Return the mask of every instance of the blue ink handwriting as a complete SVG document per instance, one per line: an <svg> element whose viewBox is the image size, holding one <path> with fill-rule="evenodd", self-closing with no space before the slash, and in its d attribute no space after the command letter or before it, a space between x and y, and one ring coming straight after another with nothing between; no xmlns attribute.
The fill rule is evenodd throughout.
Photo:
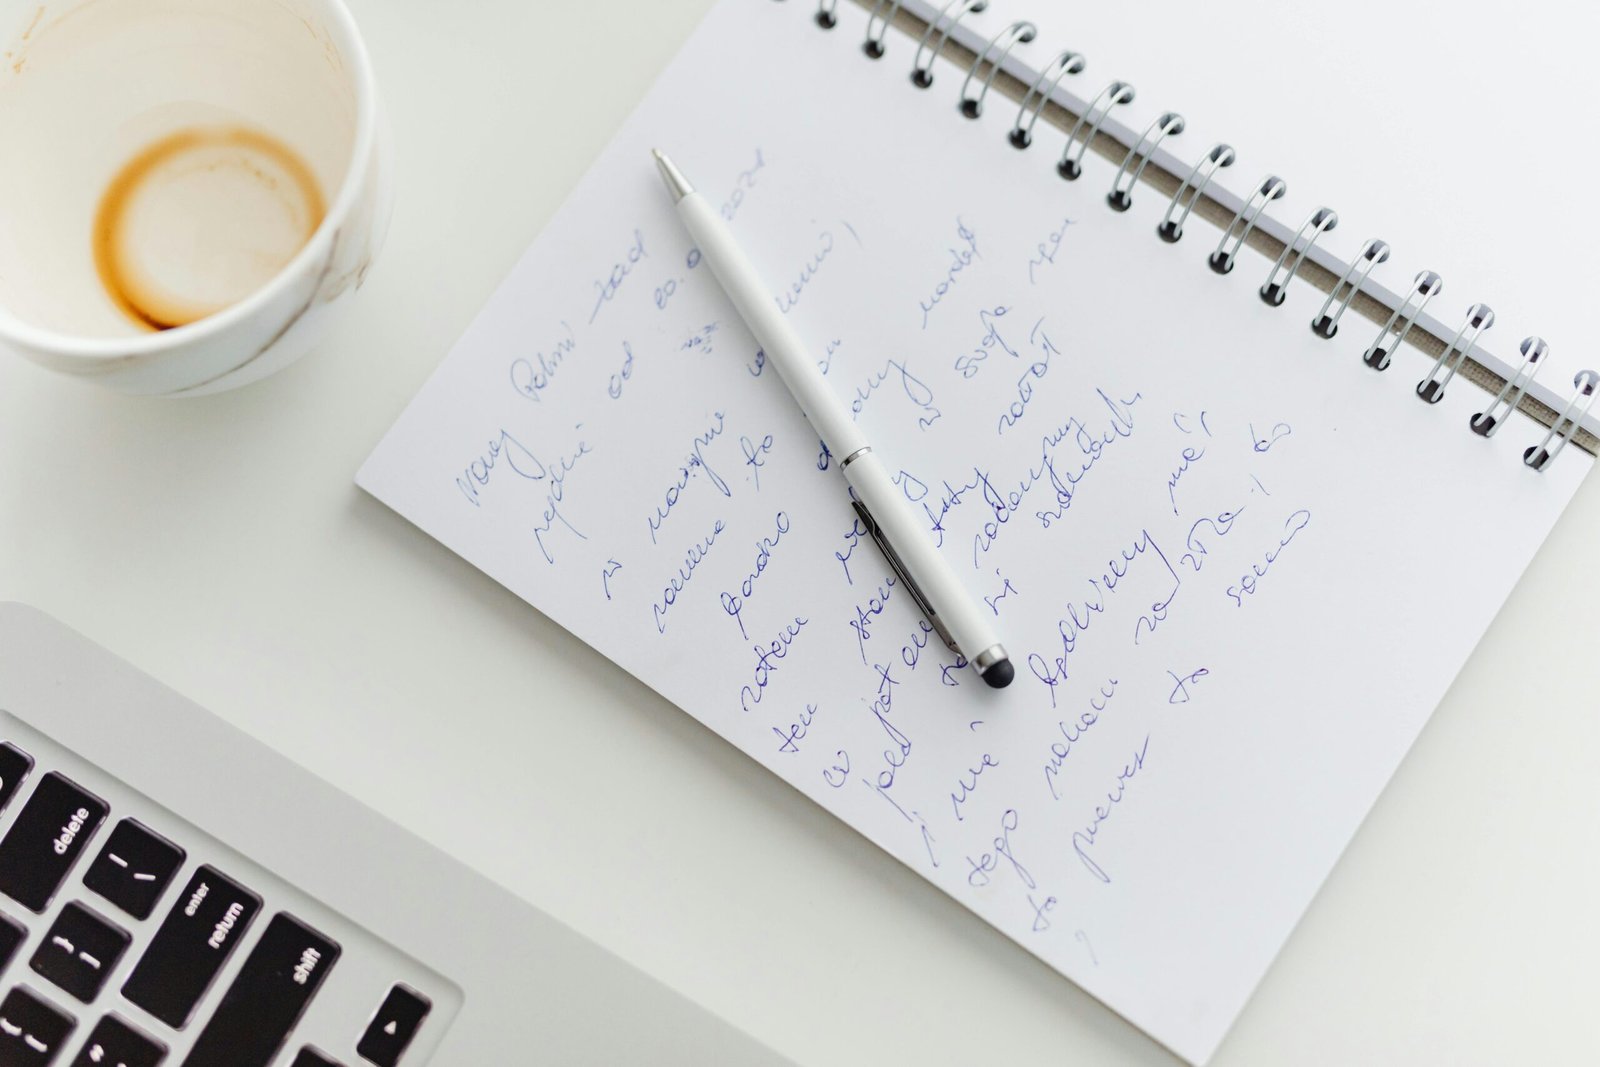
<svg viewBox="0 0 1600 1067"><path fill-rule="evenodd" d="M746 712L761 701L772 675L776 671L809 620L796 616L793 622L785 626L774 640L765 645L753 645L752 649L757 656L752 674L752 683L741 686L740 697L741 708Z"/></svg>
<svg viewBox="0 0 1600 1067"><path fill-rule="evenodd" d="M1010 402L999 418L997 425L997 433L1002 434L1021 420L1036 392L1034 383L1041 380L1048 374L1052 357L1060 353L1043 330L1044 317L1040 317L1030 332L1029 341L1042 351L1042 356L1031 363L1017 380L1017 399Z"/></svg>
<svg viewBox="0 0 1600 1067"><path fill-rule="evenodd" d="M647 518L652 543L657 542L657 534L665 521L675 508L694 475L703 470L710 483L725 497L731 497L732 491L725 481L707 465L703 451L724 433L725 416L722 411L713 412L715 421L707 430L695 436L692 443L691 452L679 468L676 479L663 493L663 504L656 506L652 515Z"/></svg>
<svg viewBox="0 0 1600 1067"><path fill-rule="evenodd" d="M865 643L871 639L871 623L875 618L883 613L897 583L894 576L889 576L879 587L875 595L870 596L865 606L859 605L855 606L855 618L848 621L855 633L863 665L867 662L864 649Z"/></svg>
<svg viewBox="0 0 1600 1067"><path fill-rule="evenodd" d="M502 461L520 477L531 480L540 480L546 475L546 468L530 450L503 428L498 437L489 439L486 451L469 463L455 479L456 487L473 507L481 507L480 491L490 484L492 474Z"/></svg>
<svg viewBox="0 0 1600 1067"><path fill-rule="evenodd" d="M686 276L674 279L670 278L655 289L653 297L654 304L658 311L664 311L677 291L680 285L688 283ZM691 247L685 258L685 271L691 271L698 267L702 260L702 255L698 248Z"/></svg>
<svg viewBox="0 0 1600 1067"><path fill-rule="evenodd" d="M1058 720L1057 729L1061 738L1051 742L1049 758L1043 767L1044 778L1053 799L1059 801L1060 795L1055 783L1074 747L1100 720L1115 695L1118 683L1117 679L1110 679L1089 701L1089 707L1073 720Z"/></svg>
<svg viewBox="0 0 1600 1067"><path fill-rule="evenodd" d="M919 378L911 372L902 360L888 359L880 370L869 375L865 386L858 386L851 403L852 419L858 419L866 403L880 387L892 379L897 380L904 393L924 414L919 420L919 427L924 431L940 418L941 412L934 405L934 392Z"/></svg>
<svg viewBox="0 0 1600 1067"><path fill-rule="evenodd" d="M862 701L871 715L884 731L889 743L882 753L883 767L871 781L862 778L863 784L885 800L908 822L912 821L911 817L889 793L895 783L896 773L908 760L913 747L911 739L889 719L892 708L892 688L898 683L892 678L888 669L875 664L880 679L875 699Z"/></svg>
<svg viewBox="0 0 1600 1067"><path fill-rule="evenodd" d="M858 516L852 518L851 528L841 537L846 543L846 548L842 551L835 550L834 557L844 570L847 585L853 585L853 578L850 572L849 564L854 552L869 536L869 532Z"/></svg>
<svg viewBox="0 0 1600 1067"><path fill-rule="evenodd" d="M634 364L634 354L629 343L623 341L624 359L622 365L618 372L609 377L607 393L613 399L619 399L622 394L624 383L632 379Z"/></svg>
<svg viewBox="0 0 1600 1067"><path fill-rule="evenodd" d="M1047 471L1055 493L1054 508L1036 511L1035 517L1043 529L1048 529L1064 518L1075 500L1079 485L1104 457L1106 450L1115 442L1132 436L1134 430L1133 407L1143 396L1136 391L1131 399L1114 401L1102 389L1095 392L1109 412L1109 424L1096 434L1075 418L1043 436L1043 455L1039 477ZM1076 469L1059 470L1057 465L1062 462L1053 452L1070 436L1079 451Z"/></svg>
<svg viewBox="0 0 1600 1067"><path fill-rule="evenodd" d="M771 728L773 733L779 737L781 743L778 749L779 753L799 754L799 742L805 738L817 712L817 705L807 703L797 717L797 721L791 723L786 730L775 726Z"/></svg>
<svg viewBox="0 0 1600 1067"><path fill-rule="evenodd" d="M725 529L723 520L717 518L709 535L690 546L677 570L668 580L663 589L662 598L652 605L652 616L659 634L664 633L667 614L689 583L695 571L708 555L717 538Z"/></svg>
<svg viewBox="0 0 1600 1067"><path fill-rule="evenodd" d="M966 857L970 869L967 878L969 885L976 887L988 886L992 881L991 874L998 869L1000 860L1005 860L1015 875L1028 890L1038 889L1038 884L1030 872L1017 858L1010 839L1011 832L1017 831L1021 818L1015 809L1007 809L1002 815L1000 833L993 838L993 852L982 852L979 858Z"/></svg>
<svg viewBox="0 0 1600 1067"><path fill-rule="evenodd" d="M1230 585L1225 594L1235 602L1236 607L1243 607L1245 598L1257 594L1259 580L1265 577L1282 553L1309 523L1312 516L1309 510L1301 509L1291 514L1285 522L1284 531L1276 547L1267 551L1260 563L1253 564L1250 572L1243 576L1237 585Z"/></svg>
<svg viewBox="0 0 1600 1067"><path fill-rule="evenodd" d="M972 264L973 260L981 258L975 233L966 225L961 217L957 215L956 224L959 243L948 248L952 262L929 296L919 302L921 313L921 329L927 329L931 313L957 283L962 272Z"/></svg>
<svg viewBox="0 0 1600 1067"><path fill-rule="evenodd" d="M1179 510L1175 500L1175 491L1184 474L1196 463L1204 457L1205 453L1204 449L1197 450L1191 447L1184 447L1180 453L1179 464L1170 475L1167 481L1167 489L1173 514L1178 516Z"/></svg>
<svg viewBox="0 0 1600 1067"><path fill-rule="evenodd" d="M1054 910L1058 903L1057 897L1047 895L1043 902L1035 901L1030 893L1027 898L1029 904L1033 911L1033 916L1031 932L1037 933L1049 930L1051 925L1047 916Z"/></svg>
<svg viewBox="0 0 1600 1067"><path fill-rule="evenodd" d="M592 325L606 304L613 300L636 265L647 256L641 230L635 229L633 233L633 242L628 248L623 259L615 264L606 278L595 280L594 285L597 292L597 299L588 321Z"/></svg>
<svg viewBox="0 0 1600 1067"><path fill-rule="evenodd" d="M732 191L724 201L720 209L722 217L730 223L734 220L749 191L755 188L761 173L765 166L765 162L762 150L757 148L753 165L739 174Z"/></svg>
<svg viewBox="0 0 1600 1067"><path fill-rule="evenodd" d="M1186 537L1185 546L1188 550L1180 557L1179 564L1187 564L1197 573L1202 569L1204 560L1210 552L1202 535L1224 538L1232 531L1235 521L1247 508L1241 507L1233 511L1223 511L1215 517L1203 517L1192 524Z"/></svg>
<svg viewBox="0 0 1600 1067"><path fill-rule="evenodd" d="M973 378L982 370L982 366L998 349L1017 360L1021 356L999 333L999 321L1013 309L1004 305L997 305L991 309L986 308L979 311L980 324L985 330L979 341L970 351L955 360L954 367L964 380Z"/></svg>
<svg viewBox="0 0 1600 1067"><path fill-rule="evenodd" d="M1126 786L1144 767L1150 738L1147 734L1141 747L1118 774L1113 790L1107 792L1105 803L1095 805L1093 819L1083 830L1074 832L1072 839L1074 851L1088 872L1098 880L1109 885L1111 877L1096 860L1092 858L1087 850L1093 847L1103 826L1126 796Z"/></svg>
<svg viewBox="0 0 1600 1067"><path fill-rule="evenodd" d="M1292 433L1292 428L1286 423L1280 422L1275 424L1266 436L1258 435L1252 423L1249 427L1253 445L1253 450L1257 453L1266 453L1281 439L1288 436Z"/></svg>
<svg viewBox="0 0 1600 1067"><path fill-rule="evenodd" d="M1030 260L1028 269L1029 283L1036 286L1036 271L1048 265L1053 265L1067 229L1074 221L1066 217L1058 228L1050 233L1047 239L1038 243L1036 253Z"/></svg>
<svg viewBox="0 0 1600 1067"><path fill-rule="evenodd" d="M746 601L753 597L757 581L771 563L772 553L790 529L790 518L781 510L776 513L774 534L760 539L756 544L757 553L751 572L744 578L736 592L721 592L720 601L726 614L734 619L740 629L742 638L749 639L741 615Z"/></svg>
<svg viewBox="0 0 1600 1067"><path fill-rule="evenodd" d="M1209 669L1203 667L1182 677L1168 669L1167 674L1176 683L1169 696L1169 705L1187 704L1192 698L1188 687L1211 675Z"/></svg>
<svg viewBox="0 0 1600 1067"><path fill-rule="evenodd" d="M937 515L932 504L924 502L923 509L930 522L930 531L936 534L936 546L943 547L945 532L943 521L953 509L959 506L965 493L978 488L984 483L984 478L980 473L977 479L958 488L951 486L948 480L944 480L940 494Z"/></svg>
<svg viewBox="0 0 1600 1067"><path fill-rule="evenodd" d="M1061 643L1061 652L1050 662L1038 653L1030 653L1027 662L1033 675L1053 692L1055 687L1070 677L1068 666L1081 638L1091 627L1096 616L1107 611L1107 598L1114 595L1137 561L1152 553L1163 562L1170 574L1175 574L1165 554L1146 529L1127 547L1119 549L1117 556L1109 559L1100 576L1086 580L1093 594L1081 600L1073 599L1068 602L1066 617L1058 620L1057 628Z"/></svg>
<svg viewBox="0 0 1600 1067"><path fill-rule="evenodd" d="M760 490L760 470L765 466L766 458L774 446L774 438L772 434L767 434L758 442L754 442L747 436L741 436L740 445L745 458L745 462L752 470L752 477L755 489Z"/></svg>
<svg viewBox="0 0 1600 1067"><path fill-rule="evenodd" d="M919 812L913 810L912 814L916 817L920 827L921 835L931 863L934 868L939 868L939 863L933 849L935 838L927 824Z"/></svg>
<svg viewBox="0 0 1600 1067"><path fill-rule="evenodd" d="M542 402L542 392L550 387L558 369L576 347L575 337L569 324L563 320L561 324L566 334L547 350L538 352L531 358L520 358L512 362L509 368L509 377L513 388L520 395L537 402Z"/></svg>
<svg viewBox="0 0 1600 1067"><path fill-rule="evenodd" d="M786 290L775 297L775 302L782 314L787 314L796 307L805 291L818 274L833 252L836 244L832 231L822 230L818 237L818 250L803 265L795 279ZM849 229L849 223L842 223ZM852 228L850 232L854 237L854 232Z"/></svg>
<svg viewBox="0 0 1600 1067"><path fill-rule="evenodd" d="M679 346L679 350L691 352L698 350L701 355L710 355L715 351L714 344L715 336L720 328L718 323L712 321L690 336Z"/></svg>
<svg viewBox="0 0 1600 1067"><path fill-rule="evenodd" d="M979 784L980 778L987 768L999 766L990 753L983 753L977 766L967 769L964 775L958 776L957 785L949 794L953 812L958 822L964 822L963 806L975 792Z"/></svg>
<svg viewBox="0 0 1600 1067"><path fill-rule="evenodd" d="M1171 604L1182 586L1182 578L1162 551L1156 546L1156 551L1165 566L1173 582L1173 587L1162 600L1151 602L1149 614L1140 616L1136 623L1134 631L1134 644L1139 645L1143 633L1154 633L1167 618Z"/></svg>
<svg viewBox="0 0 1600 1067"><path fill-rule="evenodd" d="M830 767L823 771L823 777L827 784L834 788L840 788L847 782L850 771L850 762L848 754L845 750L837 750L834 757L836 762Z"/></svg>
<svg viewBox="0 0 1600 1067"><path fill-rule="evenodd" d="M1078 941L1083 944L1090 957L1093 966L1098 967L1098 961L1087 935L1085 931L1080 929L1075 932L1075 936Z"/></svg>
<svg viewBox="0 0 1600 1067"><path fill-rule="evenodd" d="M1001 577L1003 584L1001 592L993 596L985 595L983 599L995 617L1000 615L999 602L1018 592L1009 579L1003 577L998 569L995 572L997 577Z"/></svg>

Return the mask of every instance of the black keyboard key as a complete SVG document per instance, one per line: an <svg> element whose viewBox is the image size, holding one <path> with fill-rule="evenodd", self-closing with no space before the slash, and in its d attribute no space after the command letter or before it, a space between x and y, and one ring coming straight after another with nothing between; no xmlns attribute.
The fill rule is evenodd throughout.
<svg viewBox="0 0 1600 1067"><path fill-rule="evenodd" d="M314 1047L308 1046L300 1050L290 1067L341 1067L343 1066Z"/></svg>
<svg viewBox="0 0 1600 1067"><path fill-rule="evenodd" d="M0 1004L0 1065L7 1067L48 1067L55 1063L76 1024L74 1018L51 1005L25 986L12 990Z"/></svg>
<svg viewBox="0 0 1600 1067"><path fill-rule="evenodd" d="M84 885L136 919L147 919L185 858L183 850L133 819L123 819L113 830L104 847L84 876Z"/></svg>
<svg viewBox="0 0 1600 1067"><path fill-rule="evenodd" d="M184 1061L184 1067L269 1067L340 954L339 946L284 912L273 917Z"/></svg>
<svg viewBox="0 0 1600 1067"><path fill-rule="evenodd" d="M0 914L0 971L4 970L13 956L27 938L27 930L21 924L7 916Z"/></svg>
<svg viewBox="0 0 1600 1067"><path fill-rule="evenodd" d="M0 891L32 911L41 914L107 814L107 804L54 771L42 778L0 846Z"/></svg>
<svg viewBox="0 0 1600 1067"><path fill-rule="evenodd" d="M260 897L207 865L198 869L170 911L121 990L124 997L174 1029L182 1029L261 907Z"/></svg>
<svg viewBox="0 0 1600 1067"><path fill-rule="evenodd" d="M96 1026L70 1067L158 1067L166 1057L167 1049L163 1044L137 1030L116 1016L107 1016Z"/></svg>
<svg viewBox="0 0 1600 1067"><path fill-rule="evenodd" d="M85 1004L92 1002L127 948L130 938L128 933L80 904L73 902L64 907L38 947L29 963L33 970Z"/></svg>
<svg viewBox="0 0 1600 1067"><path fill-rule="evenodd" d="M0 812L3 812L10 801L15 795L31 771L34 761L29 755L10 743L0 743Z"/></svg>
<svg viewBox="0 0 1600 1067"><path fill-rule="evenodd" d="M380 1008L369 1024L357 1047L358 1055L379 1067L397 1067L400 1058L413 1039L431 1008L430 1000L406 986L397 983L391 990Z"/></svg>

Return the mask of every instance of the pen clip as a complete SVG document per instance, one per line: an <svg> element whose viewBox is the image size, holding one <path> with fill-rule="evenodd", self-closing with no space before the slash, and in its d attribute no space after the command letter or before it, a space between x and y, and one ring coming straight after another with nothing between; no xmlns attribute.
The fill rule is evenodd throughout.
<svg viewBox="0 0 1600 1067"><path fill-rule="evenodd" d="M860 520L902 584L909 593L935 631L949 648L958 655L964 655L928 600L906 568L902 561L865 504L858 499L852 498L852 504Z"/></svg>

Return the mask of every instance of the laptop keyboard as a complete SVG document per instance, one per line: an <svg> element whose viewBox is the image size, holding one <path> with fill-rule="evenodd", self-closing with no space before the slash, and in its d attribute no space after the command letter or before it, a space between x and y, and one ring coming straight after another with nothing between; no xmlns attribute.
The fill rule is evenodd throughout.
<svg viewBox="0 0 1600 1067"><path fill-rule="evenodd" d="M0 1067L420 1067L461 1001L457 988L389 945L16 719L0 715L0 824ZM338 977L337 994L323 995Z"/></svg>

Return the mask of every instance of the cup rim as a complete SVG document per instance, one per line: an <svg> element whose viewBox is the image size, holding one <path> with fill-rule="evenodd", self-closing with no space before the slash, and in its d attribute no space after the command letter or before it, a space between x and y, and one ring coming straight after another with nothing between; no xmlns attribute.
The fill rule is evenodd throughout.
<svg viewBox="0 0 1600 1067"><path fill-rule="evenodd" d="M156 356L220 335L252 317L275 299L291 278L301 275L308 265L329 255L335 232L343 225L364 188L377 134L377 98L375 78L369 52L345 0L325 0L332 25L342 38L353 69L357 111L351 159L335 198L317 228L295 256L262 285L242 299L217 312L188 324L146 334L126 337L86 337L28 323L0 305L0 340L54 356L97 361Z"/></svg>

